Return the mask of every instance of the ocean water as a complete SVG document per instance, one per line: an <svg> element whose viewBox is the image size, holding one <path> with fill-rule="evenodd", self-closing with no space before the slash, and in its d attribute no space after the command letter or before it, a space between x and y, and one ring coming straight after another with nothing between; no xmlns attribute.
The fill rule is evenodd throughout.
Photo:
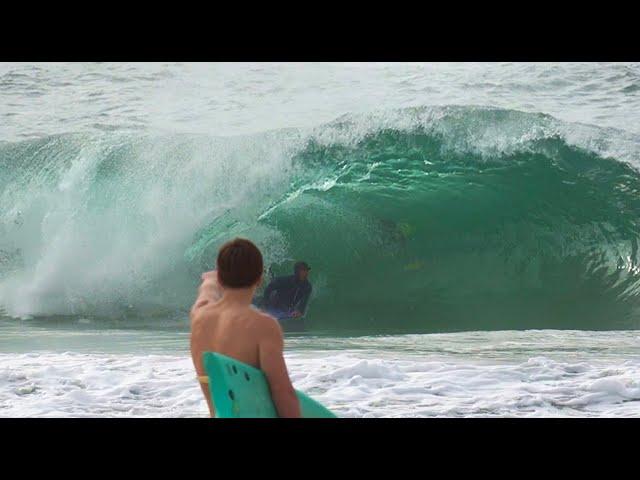
<svg viewBox="0 0 640 480"><path fill-rule="evenodd" d="M313 292L304 334L286 335L287 360L294 384L345 417L498 416L637 416L640 412L640 334L638 244L640 233L640 64L242 64L99 64L0 64L0 416L206 416L206 407L194 378L188 352L188 312L201 272L212 267L218 245L234 236L247 236L260 245L271 274L285 273L301 257L312 265Z"/></svg>

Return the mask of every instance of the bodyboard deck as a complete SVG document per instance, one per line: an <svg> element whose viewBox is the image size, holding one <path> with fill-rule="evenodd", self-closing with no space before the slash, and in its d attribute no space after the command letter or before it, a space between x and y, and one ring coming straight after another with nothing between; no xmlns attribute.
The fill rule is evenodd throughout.
<svg viewBox="0 0 640 480"><path fill-rule="evenodd" d="M203 355L204 368L209 378L209 387L215 408L216 418L277 418L278 414L272 400L267 380L263 372L251 366L220 354L206 351ZM303 418L336 418L336 415L318 402L296 389L296 394L300 402L301 411Z"/></svg>

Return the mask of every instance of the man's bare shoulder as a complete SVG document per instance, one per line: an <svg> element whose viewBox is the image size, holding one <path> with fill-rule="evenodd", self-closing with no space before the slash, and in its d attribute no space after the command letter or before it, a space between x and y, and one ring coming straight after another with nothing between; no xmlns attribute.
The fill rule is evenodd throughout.
<svg viewBox="0 0 640 480"><path fill-rule="evenodd" d="M209 305L202 306L191 312L190 318L191 326L192 328L201 326L211 320L217 316L216 308L215 310L213 303Z"/></svg>
<svg viewBox="0 0 640 480"><path fill-rule="evenodd" d="M281 338L283 334L282 329L278 321L272 316L262 311L252 307L251 312L252 318L256 327L260 329L262 333L271 336L276 336Z"/></svg>

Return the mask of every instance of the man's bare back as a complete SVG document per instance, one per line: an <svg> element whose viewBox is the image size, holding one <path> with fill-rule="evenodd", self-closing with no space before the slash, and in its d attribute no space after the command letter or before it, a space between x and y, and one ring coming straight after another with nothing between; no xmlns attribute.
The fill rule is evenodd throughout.
<svg viewBox="0 0 640 480"><path fill-rule="evenodd" d="M216 271L203 274L198 296L191 311L191 350L194 366L199 377L206 375L202 362L202 353L209 351L220 353L263 370L268 381L273 401L280 417L300 417L299 403L287 372L283 354L283 334L278 322L272 317L254 308L250 302L259 283L250 288L223 288L220 284ZM211 416L215 415L208 385L201 383L201 388L207 400Z"/></svg>

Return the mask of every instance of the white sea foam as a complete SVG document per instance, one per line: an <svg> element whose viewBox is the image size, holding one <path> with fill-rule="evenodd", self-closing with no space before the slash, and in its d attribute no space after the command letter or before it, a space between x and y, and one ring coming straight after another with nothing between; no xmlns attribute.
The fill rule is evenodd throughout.
<svg viewBox="0 0 640 480"><path fill-rule="evenodd" d="M287 363L295 387L308 393L343 417L475 417L606 416L617 417L640 416L640 360L638 338L627 333L559 332L497 332L437 335L418 335L348 339L295 339L290 342ZM206 417L207 409L196 381L190 357L183 351L170 355L139 355L124 353L36 353L0 354L0 417Z"/></svg>

